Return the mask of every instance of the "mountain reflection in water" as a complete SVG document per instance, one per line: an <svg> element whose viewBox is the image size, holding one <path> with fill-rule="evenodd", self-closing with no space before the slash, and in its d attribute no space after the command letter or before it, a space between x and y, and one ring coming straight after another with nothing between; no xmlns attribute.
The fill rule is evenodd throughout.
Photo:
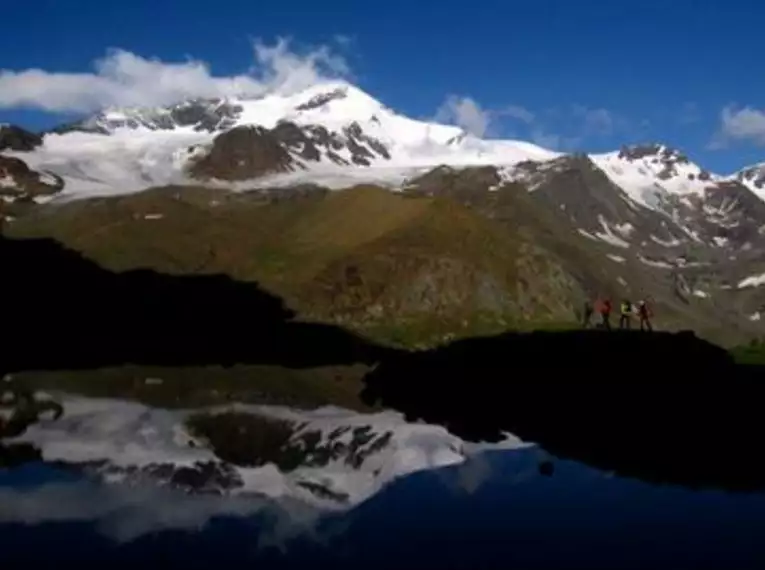
<svg viewBox="0 0 765 570"><path fill-rule="evenodd" d="M494 567L555 568L762 568L765 563L765 546L761 545L762 523L765 518L765 494L735 494L655 485L614 477L570 461L554 460L540 469L541 450L530 448L520 450L482 453L459 465L414 474L395 481L350 512L323 515L301 504L182 493L163 489L94 484L67 471L34 463L0 473L0 537L4 560L32 564L74 562L90 566L131 567L144 561L161 559L188 568L231 562L265 564L270 568L308 566L362 568L480 568Z"/></svg>

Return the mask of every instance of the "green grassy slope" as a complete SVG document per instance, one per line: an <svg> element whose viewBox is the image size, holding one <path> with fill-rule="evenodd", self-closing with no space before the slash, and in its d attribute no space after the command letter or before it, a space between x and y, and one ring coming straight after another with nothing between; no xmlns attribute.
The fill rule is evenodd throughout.
<svg viewBox="0 0 765 570"><path fill-rule="evenodd" d="M169 273L222 272L241 280L254 280L281 296L305 318L335 322L370 334L380 340L409 344L432 343L463 334L497 332L511 326L532 323L572 322L573 309L583 292L558 260L532 239L447 198L415 197L396 194L380 188L361 186L342 191L271 201L255 194L235 194L199 188L159 188L134 195L72 203L40 209L8 226L9 236L51 236L115 271L145 266Z"/></svg>

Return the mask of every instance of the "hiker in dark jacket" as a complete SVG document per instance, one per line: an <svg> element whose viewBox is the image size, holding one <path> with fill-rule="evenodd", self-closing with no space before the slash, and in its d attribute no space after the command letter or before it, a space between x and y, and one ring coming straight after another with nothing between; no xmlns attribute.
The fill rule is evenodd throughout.
<svg viewBox="0 0 765 570"><path fill-rule="evenodd" d="M624 299L621 303L620 308L620 314L619 329L631 329L631 320L633 312L632 304L628 299Z"/></svg>
<svg viewBox="0 0 765 570"><path fill-rule="evenodd" d="M591 320L594 310L592 303L588 300L589 301L585 301L583 308L583 320L582 324L583 328L588 329L591 325Z"/></svg>
<svg viewBox="0 0 765 570"><path fill-rule="evenodd" d="M645 300L641 300L638 305L638 312L640 327L640 331L645 331L652 332L652 326L650 320L652 316L652 312L649 307Z"/></svg>

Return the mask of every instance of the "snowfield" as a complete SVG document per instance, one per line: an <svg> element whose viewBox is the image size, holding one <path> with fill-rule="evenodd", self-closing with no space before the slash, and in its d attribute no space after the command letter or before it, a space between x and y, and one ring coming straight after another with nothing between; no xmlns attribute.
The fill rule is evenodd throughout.
<svg viewBox="0 0 765 570"><path fill-rule="evenodd" d="M190 145L211 142L211 134L195 132L190 127L169 131L153 131L146 129L120 129L109 135L80 132L45 135L43 146L31 152L7 152L24 160L33 170L50 172L59 175L65 184L61 197L83 197L125 194L141 190L152 186L188 182L182 170L190 154L187 150Z"/></svg>
<svg viewBox="0 0 765 570"><path fill-rule="evenodd" d="M544 161L556 158L561 154L522 141L484 140L469 135L459 127L415 120L396 113L359 89L344 82L334 82L316 86L292 96L270 95L259 99L229 100L229 104L241 107L241 112L232 126L255 125L273 129L279 121L289 121L301 126L319 125L337 133L356 122L365 135L376 139L386 147L391 156L390 160L379 159L370 166L340 166L326 162L303 161L308 170L271 176L255 181L237 183L236 187L279 186L308 181L335 187L363 181L397 187L413 176L441 164L460 166L483 165L509 165L526 160ZM42 146L31 152L8 152L23 159L34 170L45 170L61 176L66 184L60 198L75 198L130 193L158 185L192 183L184 172L189 160L210 144L218 133L194 130L194 126L178 126L173 129L154 129L144 126L130 127L108 128L109 134L74 132L45 135ZM109 110L103 114L105 125L114 120L139 114L141 110ZM302 108L319 97L335 93L345 93L314 107ZM157 110L145 110L149 115Z"/></svg>

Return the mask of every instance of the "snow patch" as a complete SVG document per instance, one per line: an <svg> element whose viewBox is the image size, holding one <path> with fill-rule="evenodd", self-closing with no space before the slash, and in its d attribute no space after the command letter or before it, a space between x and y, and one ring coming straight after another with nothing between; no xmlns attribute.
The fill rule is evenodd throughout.
<svg viewBox="0 0 765 570"><path fill-rule="evenodd" d="M499 172L503 182L517 182L525 185L529 192L533 192L545 183L551 173L560 172L562 169L567 167L566 163L556 160L554 156L548 156L542 160L518 161L525 164L516 164L509 166L502 167Z"/></svg>
<svg viewBox="0 0 765 570"><path fill-rule="evenodd" d="M51 186L56 186L59 182L55 176L48 172L43 171L39 173L39 181L44 184Z"/></svg>
<svg viewBox="0 0 765 570"><path fill-rule="evenodd" d="M615 234L603 216L599 214L598 218L600 223L603 228L604 232L596 232L595 235L601 240L613 246L623 248L629 248L630 244L626 241Z"/></svg>
<svg viewBox="0 0 765 570"><path fill-rule="evenodd" d="M737 284L739 289L745 288L758 287L765 284L765 273L762 274L750 276L742 280Z"/></svg>
<svg viewBox="0 0 765 570"><path fill-rule="evenodd" d="M613 230L618 233L624 237L629 238L635 230L634 226L630 222L626 222L621 224L614 224Z"/></svg>
<svg viewBox="0 0 765 570"><path fill-rule="evenodd" d="M692 294L697 297L700 298L708 298L710 297L709 293L706 292L701 290L695 289L697 290L693 290Z"/></svg>
<svg viewBox="0 0 765 570"><path fill-rule="evenodd" d="M650 259L644 256L639 254L638 257L639 261L644 264L651 267L666 269L673 269L674 265L662 260L656 260Z"/></svg>
<svg viewBox="0 0 765 570"><path fill-rule="evenodd" d="M583 229L579 228L577 230L579 234L583 235L583 236L595 241L598 241L598 237L597 237L591 233Z"/></svg>
<svg viewBox="0 0 765 570"><path fill-rule="evenodd" d="M606 256L613 261L619 263L623 264L626 261L624 257L616 255L610 254Z"/></svg>

